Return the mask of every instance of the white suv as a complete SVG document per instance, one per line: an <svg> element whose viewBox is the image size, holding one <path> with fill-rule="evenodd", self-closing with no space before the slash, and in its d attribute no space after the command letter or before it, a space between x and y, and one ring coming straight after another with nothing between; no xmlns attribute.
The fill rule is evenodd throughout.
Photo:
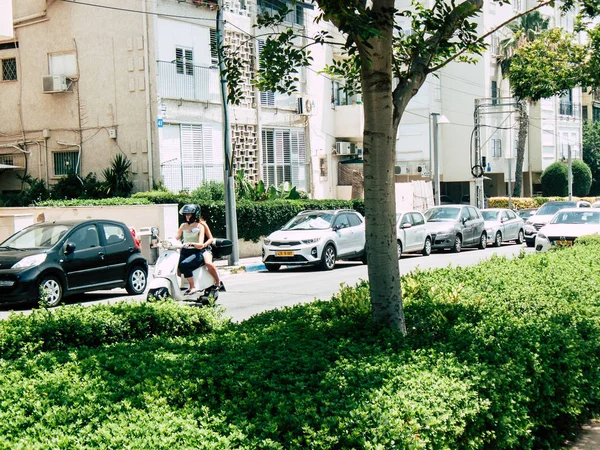
<svg viewBox="0 0 600 450"><path fill-rule="evenodd" d="M529 217L529 218L525 223L525 229L524 227L526 245L529 247L533 247L535 243L537 232L550 221L557 211L567 208L572 208L591 207L590 203L586 201L550 201L543 204L535 214Z"/></svg>
<svg viewBox="0 0 600 450"><path fill-rule="evenodd" d="M332 270L337 259L356 259L366 262L365 241L365 226L364 219L361 214L353 210L312 210L302 212L287 223L279 230L272 233L263 240L262 259L268 271L277 271L283 265L293 266L302 265L318 265L325 270Z"/></svg>

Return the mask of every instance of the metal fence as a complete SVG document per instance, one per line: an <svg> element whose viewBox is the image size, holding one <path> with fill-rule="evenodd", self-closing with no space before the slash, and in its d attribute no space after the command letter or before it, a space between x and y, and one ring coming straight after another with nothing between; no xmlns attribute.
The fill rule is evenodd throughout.
<svg viewBox="0 0 600 450"><path fill-rule="evenodd" d="M581 104L577 103L569 102L562 102L562 100L559 104L559 115L572 116L579 118L581 117Z"/></svg>
<svg viewBox="0 0 600 450"><path fill-rule="evenodd" d="M212 181L223 182L223 164L202 165L198 164L182 164L174 162L161 165L161 174L166 188L173 192L179 192L183 190L190 192L199 187L206 182Z"/></svg>
<svg viewBox="0 0 600 450"><path fill-rule="evenodd" d="M159 95L163 98L168 98L192 100L205 101L220 101L219 78L219 72L217 68L198 66L196 65L183 67L181 63L178 65L176 61L171 62L163 61L157 61Z"/></svg>

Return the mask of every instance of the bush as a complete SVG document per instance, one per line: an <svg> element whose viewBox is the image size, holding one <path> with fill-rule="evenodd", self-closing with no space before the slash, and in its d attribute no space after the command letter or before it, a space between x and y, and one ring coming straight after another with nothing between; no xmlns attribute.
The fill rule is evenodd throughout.
<svg viewBox="0 0 600 450"><path fill-rule="evenodd" d="M541 178L542 192L544 196L568 196L568 167L562 162L555 162L547 167L542 173Z"/></svg>
<svg viewBox="0 0 600 450"><path fill-rule="evenodd" d="M573 160L572 163L572 193L576 196L581 197L585 196L589 194L592 183L592 175L590 167L582 160Z"/></svg>
<svg viewBox="0 0 600 450"><path fill-rule="evenodd" d="M122 198L114 197L116 198L96 199L83 199L61 200L50 200L41 202L36 206L53 207L66 207L89 206L107 206L130 205L138 205L153 204L145 198Z"/></svg>
<svg viewBox="0 0 600 450"><path fill-rule="evenodd" d="M199 187L195 189L191 192L190 196L193 201L225 201L224 182L209 181L204 183Z"/></svg>

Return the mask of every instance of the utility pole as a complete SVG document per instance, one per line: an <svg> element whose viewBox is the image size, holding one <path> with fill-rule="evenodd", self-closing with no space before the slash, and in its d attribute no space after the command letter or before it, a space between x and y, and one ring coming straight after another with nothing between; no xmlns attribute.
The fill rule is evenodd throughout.
<svg viewBox="0 0 600 450"><path fill-rule="evenodd" d="M441 205L440 188L439 157L438 140L438 121L439 113L431 113L433 124L433 160L432 162L434 174L434 204L437 206Z"/></svg>
<svg viewBox="0 0 600 450"><path fill-rule="evenodd" d="M228 88L225 76L225 66L223 58L225 35L223 13L223 0L218 0L217 12L216 35L217 33L219 70L221 85L221 91L223 118L224 167L225 204L226 216L226 231L227 239L232 240L232 252L229 258L229 265L239 265L239 250L235 196L233 166L232 149L230 133L229 112L229 108L227 98Z"/></svg>
<svg viewBox="0 0 600 450"><path fill-rule="evenodd" d="M571 146L569 143L568 148L568 195L569 201L572 201L572 186L573 182L572 171L572 159Z"/></svg>
<svg viewBox="0 0 600 450"><path fill-rule="evenodd" d="M475 177L475 197L476 201L475 204L479 209L484 208L483 176L484 170L482 166L480 143L480 118L479 113L480 103L480 99L475 99L474 126L475 127L474 136L475 145L474 166L472 169L472 173ZM479 169L475 168L479 167Z"/></svg>
<svg viewBox="0 0 600 450"><path fill-rule="evenodd" d="M512 169L511 165L512 157L508 157L510 158L507 158L508 166L508 205L509 209L512 209Z"/></svg>

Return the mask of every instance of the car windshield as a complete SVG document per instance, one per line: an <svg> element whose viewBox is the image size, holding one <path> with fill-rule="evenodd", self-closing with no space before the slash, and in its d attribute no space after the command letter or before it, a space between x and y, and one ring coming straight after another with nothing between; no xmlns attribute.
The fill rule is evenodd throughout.
<svg viewBox="0 0 600 450"><path fill-rule="evenodd" d="M71 228L67 225L50 224L26 228L9 238L0 245L0 251L2 248L17 249L46 248L52 248L66 233Z"/></svg>
<svg viewBox="0 0 600 450"><path fill-rule="evenodd" d="M521 210L523 211L518 211L518 215L523 219L526 219L532 216L535 210Z"/></svg>
<svg viewBox="0 0 600 450"><path fill-rule="evenodd" d="M309 214L302 214L295 217L286 224L281 230L324 230L330 228L334 215L330 213L313 213Z"/></svg>
<svg viewBox="0 0 600 450"><path fill-rule="evenodd" d="M545 203L539 210L535 215L553 215L560 210L566 208L577 207L576 202L551 202L549 203Z"/></svg>
<svg viewBox="0 0 600 450"><path fill-rule="evenodd" d="M585 224L600 225L600 212L596 212L587 210L583 210L581 211L569 211L561 212L557 213L551 222L553 224Z"/></svg>
<svg viewBox="0 0 600 450"><path fill-rule="evenodd" d="M481 211L484 221L497 221L498 219L498 211Z"/></svg>
<svg viewBox="0 0 600 450"><path fill-rule="evenodd" d="M425 211L425 216L428 222L434 222L453 221L457 220L460 214L460 208L452 207L446 207L442 208L436 208Z"/></svg>

